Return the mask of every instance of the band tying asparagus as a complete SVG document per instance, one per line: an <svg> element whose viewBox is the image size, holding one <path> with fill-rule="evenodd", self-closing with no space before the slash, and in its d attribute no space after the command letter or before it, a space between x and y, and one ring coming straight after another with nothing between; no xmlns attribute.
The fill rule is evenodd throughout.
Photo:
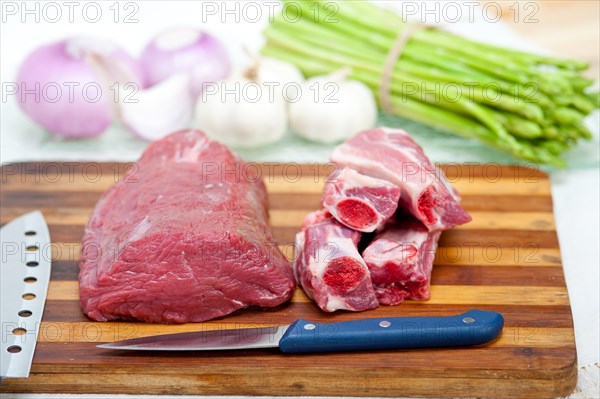
<svg viewBox="0 0 600 399"><path fill-rule="evenodd" d="M396 40L387 55L381 76L381 82L379 88L379 97L382 109L389 113L393 113L393 107L391 103L391 84L394 68L401 56L403 51L414 32L425 27L426 26L411 23L407 23L400 31Z"/></svg>

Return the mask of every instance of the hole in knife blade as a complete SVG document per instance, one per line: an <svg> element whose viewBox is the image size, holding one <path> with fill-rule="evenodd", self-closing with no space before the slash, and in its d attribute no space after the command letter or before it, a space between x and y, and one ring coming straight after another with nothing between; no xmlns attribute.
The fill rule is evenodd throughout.
<svg viewBox="0 0 600 399"><path fill-rule="evenodd" d="M36 298L36 295L32 293L26 293L22 295L22 298L26 300L32 300Z"/></svg>
<svg viewBox="0 0 600 399"><path fill-rule="evenodd" d="M40 248L36 245L30 245L26 247L26 250L29 251L35 251L39 249Z"/></svg>
<svg viewBox="0 0 600 399"><path fill-rule="evenodd" d="M12 333L15 335L23 335L27 333L27 330L24 328L19 327L12 330Z"/></svg>
<svg viewBox="0 0 600 399"><path fill-rule="evenodd" d="M35 231L26 231L24 234L27 236L33 236L37 234Z"/></svg>
<svg viewBox="0 0 600 399"><path fill-rule="evenodd" d="M16 345L12 345L7 348L7 351L10 353L17 353L21 352L22 348L20 346Z"/></svg>
<svg viewBox="0 0 600 399"><path fill-rule="evenodd" d="M23 311L19 311L18 314L21 317L30 317L32 314L32 312L28 310L21 310Z"/></svg>
<svg viewBox="0 0 600 399"><path fill-rule="evenodd" d="M25 277L23 281L26 283L30 283L29 284L37 282L37 278L33 277Z"/></svg>
<svg viewBox="0 0 600 399"><path fill-rule="evenodd" d="M40 264L36 261L30 261L26 263L27 266L34 267L39 265Z"/></svg>

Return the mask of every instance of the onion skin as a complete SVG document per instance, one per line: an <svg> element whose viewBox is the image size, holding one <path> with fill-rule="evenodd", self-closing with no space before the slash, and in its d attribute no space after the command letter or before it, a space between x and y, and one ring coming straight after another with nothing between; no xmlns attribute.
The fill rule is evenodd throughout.
<svg viewBox="0 0 600 399"><path fill-rule="evenodd" d="M189 73L192 77L192 88L194 96L198 96L202 91L204 83L220 81L229 75L231 68L229 57L225 48L215 37L204 32L196 31L198 37L194 41L175 48L162 48L159 44L160 39L166 35L178 32L174 30L158 35L145 47L140 58L140 62L143 68L148 84L152 86L180 73Z"/></svg>
<svg viewBox="0 0 600 399"><path fill-rule="evenodd" d="M122 102L120 110L122 124L137 137L145 140L152 141L162 138L172 132L189 128L195 99L191 93L190 76L186 74L177 74L150 88L136 94L138 102L134 103Z"/></svg>
<svg viewBox="0 0 600 399"><path fill-rule="evenodd" d="M115 93L108 88L115 82L104 82L102 78L84 57L76 57L67 51L70 42L77 39L69 39L42 46L29 55L22 64L17 76L19 87L17 98L21 108L31 119L52 133L68 138L82 138L98 136L108 128L113 118L112 111ZM143 73L136 61L121 49L114 47L109 54L102 55L119 64L131 80L143 87L144 83ZM84 96L84 88L88 84L87 97ZM57 96L56 86L60 88L60 97ZM35 94L25 94L23 88L27 92L35 91ZM69 86L78 82L79 86ZM44 86L48 89L44 96Z"/></svg>

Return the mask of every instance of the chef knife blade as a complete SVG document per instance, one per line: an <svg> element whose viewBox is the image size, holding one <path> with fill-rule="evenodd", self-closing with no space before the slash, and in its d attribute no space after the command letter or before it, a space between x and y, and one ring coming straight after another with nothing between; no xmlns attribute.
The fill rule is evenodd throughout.
<svg viewBox="0 0 600 399"><path fill-rule="evenodd" d="M344 351L400 349L463 346L484 344L496 338L502 331L504 319L499 313L480 310L471 310L459 315L436 317L424 316L412 317L374 318L334 323L318 324L301 319L288 326L203 331L153 336L103 344L97 347L110 349L168 351L213 350L263 348L277 347L285 353L329 352Z"/></svg>
<svg viewBox="0 0 600 399"><path fill-rule="evenodd" d="M2 328L2 341L0 345L0 377L28 377L39 331L51 272L50 247L50 236L46 222L41 212L35 210L12 221L0 229L1 256L0 279L0 320Z"/></svg>

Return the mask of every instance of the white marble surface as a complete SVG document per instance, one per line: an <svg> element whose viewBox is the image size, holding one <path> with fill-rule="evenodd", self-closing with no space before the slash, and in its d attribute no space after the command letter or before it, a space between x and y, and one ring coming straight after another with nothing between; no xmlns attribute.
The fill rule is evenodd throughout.
<svg viewBox="0 0 600 399"><path fill-rule="evenodd" d="M599 241L599 203L600 171L598 165L598 113L587 121L596 134L593 142L576 151L572 158L579 167L551 173L554 207L566 279L573 310L579 365L587 365L599 361L600 348L599 315ZM140 6L139 23L132 25L115 24L104 19L100 24L74 23L45 24L10 22L2 24L0 42L0 76L3 82L10 81L15 74L20 62L29 51L44 42L79 33L102 36L114 39L134 54L138 52L148 37L169 26L198 25L199 2L174 1L169 3L169 12L177 15L177 23L165 17L165 2L138 2ZM24 160L105 160L128 161L136 159L146 144L133 138L121 128L115 126L99 140L66 143L52 137L25 118L11 99L0 104L0 159L3 163ZM234 60L241 61L241 47L259 48L261 41L259 31L266 21L256 23L222 24L213 17L203 27L219 36L232 51ZM270 149L245 153L246 157L262 161L322 161L326 159L329 148L312 145L290 137L283 143ZM469 36L475 36L510 46L532 49L537 49L499 23L478 22L455 24L450 28ZM488 155L463 144L449 145L429 141L423 137L425 148L435 161L484 161ZM587 384L572 397L599 397L597 368L592 371ZM18 395L21 399L48 397L72 398L76 395ZM129 398L129 395L113 395L114 398ZM84 395L87 398L107 396ZM135 395L135 399L151 397ZM497 160L496 155L491 153L492 160ZM466 149L447 151L461 147ZM1 395L12 398L17 395Z"/></svg>

